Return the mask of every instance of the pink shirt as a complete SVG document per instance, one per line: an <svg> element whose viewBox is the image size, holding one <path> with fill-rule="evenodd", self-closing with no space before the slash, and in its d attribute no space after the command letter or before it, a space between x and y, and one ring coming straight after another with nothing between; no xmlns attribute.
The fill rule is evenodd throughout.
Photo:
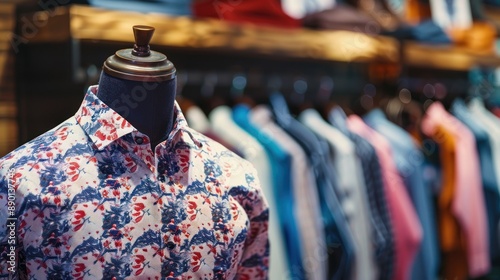
<svg viewBox="0 0 500 280"><path fill-rule="evenodd" d="M405 279L410 279L410 273L414 259L419 249L422 238L422 230L421 225L415 210L395 165L390 146L386 139L375 131L365 124L361 118L355 115L351 115L347 121L349 129L363 137L373 145L379 158L389 212L392 220L395 250L394 279L400 280Z"/></svg>
<svg viewBox="0 0 500 280"><path fill-rule="evenodd" d="M452 207L453 212L460 224L466 239L467 256L469 276L474 277L482 276L488 272L490 268L487 223L487 218L481 180L477 150L474 136L461 122L447 112L441 103L435 102L427 109L426 115L422 122L422 129L425 134L432 135L438 125L443 126L455 136L456 146L456 160L455 164L456 172L456 184Z"/></svg>

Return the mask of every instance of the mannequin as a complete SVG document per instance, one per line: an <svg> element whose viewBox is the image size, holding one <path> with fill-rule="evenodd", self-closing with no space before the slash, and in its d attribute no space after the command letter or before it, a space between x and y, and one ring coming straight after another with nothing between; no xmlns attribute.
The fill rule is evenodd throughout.
<svg viewBox="0 0 500 280"><path fill-rule="evenodd" d="M138 130L149 137L152 149L159 143L167 138L172 128L174 108L175 94L176 78L170 80L157 82L143 82L127 80L114 77L103 72L100 77L98 95L99 99L123 117Z"/></svg>
<svg viewBox="0 0 500 280"><path fill-rule="evenodd" d="M163 54L149 50L149 44L154 28L145 26L133 26L136 43L133 49L119 50L105 61L99 87L91 85L76 113L56 127L20 147L0 160L0 278L25 279L202 279L267 279L269 250L267 233L268 209L255 170L251 164L220 144L189 127L183 115L174 102L176 81L174 65ZM168 145L157 144L168 136ZM153 155L150 145L155 148Z"/></svg>
<svg viewBox="0 0 500 280"><path fill-rule="evenodd" d="M152 150L159 143L167 138L172 128L176 87L175 67L163 54L150 50L149 44L155 28L147 26L134 26L133 30L136 43L132 49L119 50L105 61L99 83L98 98L123 117L138 130L149 137Z"/></svg>

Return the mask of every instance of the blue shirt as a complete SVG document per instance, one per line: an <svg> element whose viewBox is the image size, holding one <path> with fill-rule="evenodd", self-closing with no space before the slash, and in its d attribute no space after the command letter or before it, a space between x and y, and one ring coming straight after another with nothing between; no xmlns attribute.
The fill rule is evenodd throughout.
<svg viewBox="0 0 500 280"><path fill-rule="evenodd" d="M424 159L423 154L419 151L410 135L404 130L388 120L380 109L374 109L363 117L364 121L371 127L385 137L390 143L398 170L402 178L414 205L423 229L423 238L419 252L416 257L412 272L412 278L416 280L427 279L435 279L438 273L438 265L439 257L437 238L437 233L434 208L432 206L432 194L428 187L424 184L423 177L423 169Z"/></svg>
<svg viewBox="0 0 500 280"><path fill-rule="evenodd" d="M374 239L373 243L376 250L376 257L379 270L379 279L392 279L392 274L394 270L394 238L392 230L392 222L389 215L380 164L374 147L365 139L349 130L346 122L347 118L344 112L339 106L329 112L329 122L340 131L355 143L356 154L360 159L362 166L365 183L370 209L372 227L374 231L372 235Z"/></svg>
<svg viewBox="0 0 500 280"><path fill-rule="evenodd" d="M250 134L263 145L270 158L272 165L273 186L276 200L275 202L278 207L280 224L285 243L286 249L288 253L288 260L290 267L290 277L295 277L295 279L305 279L305 274L302 261L301 242L298 233L299 231L295 216L293 215L294 203L294 197L292 192L291 175L291 157L274 140L263 133L251 123L249 118L250 110L246 105L238 105L233 108L233 118L236 123Z"/></svg>
<svg viewBox="0 0 500 280"><path fill-rule="evenodd" d="M270 98L272 107L276 117L276 122L299 143L309 157L311 163L315 174L323 217L329 255L329 279L350 279L352 275L353 263L355 257L353 247L354 242L342 208L342 201L338 198L343 196L336 185L336 177L334 168L329 158L330 152L328 144L324 140L320 139L311 131L301 123L290 116L287 105L282 95L274 94Z"/></svg>

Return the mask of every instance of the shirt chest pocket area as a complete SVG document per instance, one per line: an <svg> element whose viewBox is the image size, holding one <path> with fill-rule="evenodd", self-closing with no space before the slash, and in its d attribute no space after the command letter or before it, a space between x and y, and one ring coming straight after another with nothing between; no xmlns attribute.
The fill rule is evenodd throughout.
<svg viewBox="0 0 500 280"><path fill-rule="evenodd" d="M242 250L248 233L247 229L248 219L242 208L227 201L219 203L202 203L200 208L197 204L196 211L189 211L189 206L187 207L186 218L183 222L177 225L171 224L166 226L169 230L170 234L164 237L165 243L165 247L171 257L182 256L189 258L189 263L191 271L199 273L204 273L208 272L212 274L215 279L225 279L225 277L239 262L243 254ZM208 269L212 271L205 271Z"/></svg>

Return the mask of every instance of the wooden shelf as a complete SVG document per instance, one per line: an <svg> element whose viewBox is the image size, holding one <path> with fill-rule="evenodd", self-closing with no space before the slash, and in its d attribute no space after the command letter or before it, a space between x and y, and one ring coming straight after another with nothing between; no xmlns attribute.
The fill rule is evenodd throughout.
<svg viewBox="0 0 500 280"><path fill-rule="evenodd" d="M160 14L147 14L130 12L106 10L92 7L75 5L70 7L59 7L49 19L47 25L38 31L38 35L29 41L35 43L64 40L70 38L84 41L101 42L133 42L132 26L136 24L142 24L154 26L156 30L150 45L170 47L188 48L200 50L212 50L235 53L249 54L329 61L350 62L363 62L380 61L398 63L398 42L390 38L375 37L360 33L341 31L290 30L241 24L232 24L212 19L194 19L187 17L171 17ZM38 12L34 17L42 17L44 12ZM69 26L68 30L63 26Z"/></svg>
<svg viewBox="0 0 500 280"><path fill-rule="evenodd" d="M461 47L437 45L425 45L412 42L405 42L403 49L403 63L409 66L445 70L466 71L476 66L491 67L496 67L500 66L500 57L494 54L487 52L477 52Z"/></svg>
<svg viewBox="0 0 500 280"><path fill-rule="evenodd" d="M30 16L37 18L47 18L47 24L39 30L35 37L30 39L30 43L38 43L60 41L72 39L88 42L119 42L128 43L133 41L131 29L134 24L142 24L154 26L156 31L151 43L153 46L174 47L204 51L217 51L247 55L258 55L262 56L337 62L379 62L401 64L409 66L465 71L475 66L500 66L500 58L494 54L475 53L460 47L449 46L424 45L407 41L402 48L397 40L390 38L346 31L320 31L304 29L292 30L265 27L246 24L233 24L214 19L194 19L187 17L170 17L162 14L148 13L150 14L108 10L86 6L75 5L68 7L59 7L47 17L47 13L42 11Z"/></svg>

